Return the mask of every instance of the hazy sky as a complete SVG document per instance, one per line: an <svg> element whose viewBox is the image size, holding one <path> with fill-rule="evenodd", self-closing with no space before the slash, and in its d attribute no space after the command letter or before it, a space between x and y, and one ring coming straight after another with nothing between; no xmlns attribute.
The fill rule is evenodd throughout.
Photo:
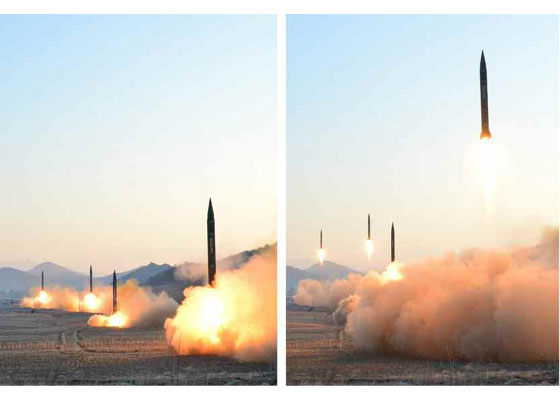
<svg viewBox="0 0 560 400"><path fill-rule="evenodd" d="M216 218L217 252L219 258L275 240L276 43L275 16L0 16L0 89L0 185L0 260L26 259L54 262L84 271L93 263L96 274L135 267L150 262L204 261L206 257L206 216L208 197L212 196Z"/></svg>
<svg viewBox="0 0 560 400"><path fill-rule="evenodd" d="M288 189L287 230L288 262L301 267L314 261L321 227L328 259L362 270L385 266L390 258L390 224L395 221L397 260L408 261L472 247L502 247L536 242L544 225L558 224L558 16L289 16L287 20L288 38L288 106ZM478 167L478 147L480 130L479 60L484 48L488 71L490 126L496 148L497 177L494 214L486 213ZM377 248L371 262L367 261L364 249L368 212L371 212L373 240Z"/></svg>

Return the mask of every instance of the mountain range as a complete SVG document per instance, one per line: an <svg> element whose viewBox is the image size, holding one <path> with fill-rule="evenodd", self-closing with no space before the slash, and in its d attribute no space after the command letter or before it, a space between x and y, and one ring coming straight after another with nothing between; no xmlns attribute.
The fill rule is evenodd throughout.
<svg viewBox="0 0 560 400"><path fill-rule="evenodd" d="M203 285L206 280L205 272L206 268L206 263L185 263L174 266L167 264L158 264L154 262L126 271L117 274L117 279L120 284L132 279L136 280L141 286L150 286L155 293L165 291L172 297L179 301L182 300L184 287L195 285ZM9 295L15 297L22 297L28 294L29 290L40 285L42 270L44 273L46 286L70 287L79 290L86 288L89 283L89 275L77 272L63 266L58 265L52 262L44 262L28 270L23 270L10 267L0 267L0 295ZM245 251L232 255L217 262L217 269L237 269L246 263L252 256L269 250L273 245L267 245L260 248ZM93 286L110 285L112 281L112 274L93 278ZM192 275L184 272L192 270L197 272ZM179 268L183 273L178 273Z"/></svg>
<svg viewBox="0 0 560 400"><path fill-rule="evenodd" d="M342 265L327 260L322 264L316 263L305 269L296 268L291 266L286 266L286 288L288 296L296 293L300 281L304 279L312 279L324 282L331 282L338 279L345 279L351 274L355 274L362 275L362 273Z"/></svg>

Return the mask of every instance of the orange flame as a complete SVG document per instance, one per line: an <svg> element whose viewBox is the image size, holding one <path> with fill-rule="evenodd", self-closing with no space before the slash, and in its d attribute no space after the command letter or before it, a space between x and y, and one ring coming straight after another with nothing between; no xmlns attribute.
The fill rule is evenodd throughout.
<svg viewBox="0 0 560 400"><path fill-rule="evenodd" d="M122 312L118 311L113 314L109 316L102 315L98 314L92 316L88 321L88 325L96 327L109 327L124 328L130 326L130 322Z"/></svg>
<svg viewBox="0 0 560 400"><path fill-rule="evenodd" d="M240 269L217 274L214 286L192 287L184 289L185 298L173 318L168 318L165 323L167 341L172 345L179 354L209 354L235 357L241 360L253 361L274 359L276 355L276 252L270 254L252 257L247 264Z"/></svg>

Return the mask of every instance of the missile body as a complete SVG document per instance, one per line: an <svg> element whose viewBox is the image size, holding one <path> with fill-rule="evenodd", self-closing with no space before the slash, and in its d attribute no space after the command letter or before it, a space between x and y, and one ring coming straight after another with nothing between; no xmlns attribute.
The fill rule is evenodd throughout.
<svg viewBox="0 0 560 400"><path fill-rule="evenodd" d="M90 288L90 294L93 290L92 281L92 267L90 264L90 278L89 276L90 280L89 278Z"/></svg>
<svg viewBox="0 0 560 400"><path fill-rule="evenodd" d="M491 135L489 129L488 101L487 86L487 73L484 52L482 52L480 64L480 84L481 106L481 114L482 130L480 135L480 139L490 139Z"/></svg>
<svg viewBox="0 0 560 400"><path fill-rule="evenodd" d="M367 239L370 240L371 240L370 229L370 214L368 214L368 234Z"/></svg>
<svg viewBox="0 0 560 400"><path fill-rule="evenodd" d="M117 280L116 271L114 271L113 278L113 313L117 312Z"/></svg>
<svg viewBox="0 0 560 400"><path fill-rule="evenodd" d="M322 229L320 232L320 249L324 248L322 246Z"/></svg>
<svg viewBox="0 0 560 400"><path fill-rule="evenodd" d="M391 233L391 262L394 262L395 260L395 236L394 225L392 222Z"/></svg>
<svg viewBox="0 0 560 400"><path fill-rule="evenodd" d="M213 209L211 199L210 199L208 208L207 217L207 235L208 257L208 283L212 286L214 286L214 283L216 271L216 260L215 237L215 222Z"/></svg>
<svg viewBox="0 0 560 400"><path fill-rule="evenodd" d="M44 291L44 273L42 270L41 275L41 290Z"/></svg>

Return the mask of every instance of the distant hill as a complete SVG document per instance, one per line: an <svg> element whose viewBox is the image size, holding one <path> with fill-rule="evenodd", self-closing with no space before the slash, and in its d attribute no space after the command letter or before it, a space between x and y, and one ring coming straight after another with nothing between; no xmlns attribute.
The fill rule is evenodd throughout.
<svg viewBox="0 0 560 400"><path fill-rule="evenodd" d="M36 266L29 270L29 273L34 276L40 278L42 270L44 271L45 279L45 284L46 286L50 285L65 286L81 289L87 286L89 281L88 275L82 274L51 262L44 262Z"/></svg>
<svg viewBox="0 0 560 400"><path fill-rule="evenodd" d="M0 294L9 294L18 296L22 296L26 294L30 287L36 286L40 285L40 277L39 279L28 272L9 267L0 268Z"/></svg>
<svg viewBox="0 0 560 400"><path fill-rule="evenodd" d="M123 283L127 281L132 279L136 280L140 284L144 284L151 278L156 275L160 273L174 268L168 264L163 264L159 265L152 262L147 265L143 266L130 270L119 273L117 273L117 279L119 283ZM108 285L112 284L113 274L109 274L99 279L104 283L102 284Z"/></svg>
<svg viewBox="0 0 560 400"><path fill-rule="evenodd" d="M307 279L314 279L314 276L308 272L295 267L287 266L286 273L286 287L288 295L293 295L297 292L297 288L300 280Z"/></svg>
<svg viewBox="0 0 560 400"><path fill-rule="evenodd" d="M286 266L286 288L288 296L296 293L300 280L307 279L313 279L324 282L330 282L339 279L343 279L347 278L349 274L357 274L361 275L363 273L330 261L325 261L322 265L318 263L314 264L306 269L301 269L290 266Z"/></svg>
<svg viewBox="0 0 560 400"><path fill-rule="evenodd" d="M350 274L362 274L357 271L339 264L326 260L322 265L318 263L314 264L310 267L305 270L307 272L315 276L317 280L326 281L333 281L337 279L345 279Z"/></svg>
<svg viewBox="0 0 560 400"><path fill-rule="evenodd" d="M207 283L207 263L194 263L186 262L182 264L163 271L143 282L144 285L149 286L156 292L165 291L172 297L179 302L183 300L183 291L186 287L203 285ZM276 245L267 245L256 249L244 251L227 257L217 261L217 271L232 270L240 268L253 256L275 249Z"/></svg>
<svg viewBox="0 0 560 400"><path fill-rule="evenodd" d="M207 277L207 265L203 263L185 263L178 266L172 266L168 264L156 264L152 263L116 274L120 284L134 278L140 285L152 287L153 291L157 293L165 291L179 302L183 297L183 291L186 287L206 284ZM19 296L26 295L31 288L40 286L41 278L41 272L44 271L46 287L52 286L69 287L79 290L86 288L89 284L89 274L82 274L51 262L45 262L35 266L26 272L10 267L0 267L0 294ZM246 263L252 256L266 252L277 245L267 245L260 248L241 252L222 259L217 262L218 271L237 269ZM105 276L94 278L94 285L110 285L114 275L110 274ZM187 269L187 274L178 274L178 268ZM192 269L192 274L188 273Z"/></svg>

